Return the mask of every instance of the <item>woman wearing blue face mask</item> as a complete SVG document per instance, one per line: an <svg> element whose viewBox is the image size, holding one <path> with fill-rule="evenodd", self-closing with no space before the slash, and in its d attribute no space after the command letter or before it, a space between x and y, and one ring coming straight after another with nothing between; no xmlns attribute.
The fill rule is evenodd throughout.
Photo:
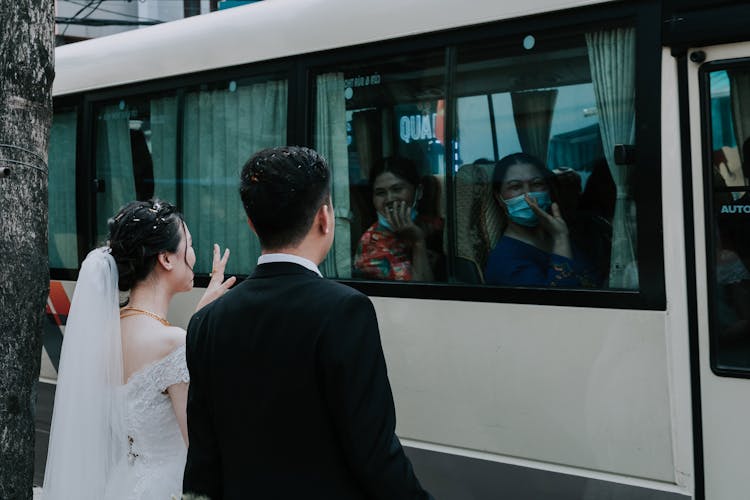
<svg viewBox="0 0 750 500"><path fill-rule="evenodd" d="M389 157L376 164L370 174L374 207L377 214L377 221L367 229L360 239L354 261L354 276L363 278L408 281L431 281L436 279L442 258L440 253L443 223L442 219L419 214L418 203L422 199L423 189L416 166L411 160L397 157Z"/></svg>
<svg viewBox="0 0 750 500"><path fill-rule="evenodd" d="M496 164L493 175L493 194L509 220L503 235L489 255L484 275L486 284L526 286L584 287L594 285L594 274L583 260L576 255L570 241L568 226L562 216L558 204L552 201L550 190L551 173L540 160L526 153L516 153L504 157Z"/></svg>

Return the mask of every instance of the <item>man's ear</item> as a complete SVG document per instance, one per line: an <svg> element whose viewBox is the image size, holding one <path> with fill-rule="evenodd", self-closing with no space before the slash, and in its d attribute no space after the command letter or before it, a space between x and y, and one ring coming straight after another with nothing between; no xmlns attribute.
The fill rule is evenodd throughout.
<svg viewBox="0 0 750 500"><path fill-rule="evenodd" d="M320 207L316 216L316 222L318 226L323 234L327 234L333 230L333 226L335 223L335 218L333 213L332 206L329 202Z"/></svg>
<svg viewBox="0 0 750 500"><path fill-rule="evenodd" d="M157 255L157 263L163 268L168 271L171 271L173 267L173 264L167 252L162 252Z"/></svg>
<svg viewBox="0 0 750 500"><path fill-rule="evenodd" d="M249 217L247 218L247 222L252 231L257 234L257 232L254 226L254 225Z"/></svg>

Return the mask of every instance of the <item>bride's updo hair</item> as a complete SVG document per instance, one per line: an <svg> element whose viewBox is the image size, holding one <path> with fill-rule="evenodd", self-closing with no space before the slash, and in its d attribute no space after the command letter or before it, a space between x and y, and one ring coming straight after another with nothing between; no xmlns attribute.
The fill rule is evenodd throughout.
<svg viewBox="0 0 750 500"><path fill-rule="evenodd" d="M154 268L159 254L163 252L175 252L180 244L183 222L183 218L173 205L158 199L145 201L132 201L121 208L115 216L108 220L109 233L108 244L118 269L118 288L122 291L128 291L137 283L145 279Z"/></svg>

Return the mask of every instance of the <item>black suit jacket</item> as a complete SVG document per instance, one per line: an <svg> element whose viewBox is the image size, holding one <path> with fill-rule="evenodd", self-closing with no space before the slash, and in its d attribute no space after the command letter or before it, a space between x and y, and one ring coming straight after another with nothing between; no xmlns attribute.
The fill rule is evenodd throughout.
<svg viewBox="0 0 750 500"><path fill-rule="evenodd" d="M197 312L190 321L187 337L187 362L191 377L187 407L189 446L183 486L185 492L207 495L212 499L414 499L431 498L421 487L394 431L396 419L374 308L366 296L346 286L325 279L293 262L260 264L253 275L218 300Z"/></svg>

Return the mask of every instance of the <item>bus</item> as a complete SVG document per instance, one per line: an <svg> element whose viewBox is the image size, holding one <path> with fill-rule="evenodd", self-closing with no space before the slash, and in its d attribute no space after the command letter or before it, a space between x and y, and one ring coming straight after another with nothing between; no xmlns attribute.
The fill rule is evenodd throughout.
<svg viewBox="0 0 750 500"><path fill-rule="evenodd" d="M81 261L106 236L106 221L125 201L156 196L176 204L187 219L197 253L195 290L175 299L168 319L185 327L208 279L213 241L233 250L227 273L242 278L253 271L260 248L246 222L238 192L238 174L247 157L261 148L286 144L307 145L321 152L331 164L336 227L334 247L320 267L323 274L368 294L375 305L398 417L397 431L423 485L440 499L688 499L733 500L749 497L744 479L750 458L750 186L750 41L747 2L716 0L554 0L443 2L382 0L378 2L269 0L57 48L49 158L49 256L52 279L40 385L53 392L66 316ZM377 222L370 174L378 163L391 156L406 159L418 169L420 190L414 211L436 222L431 277L362 273L363 237ZM512 258L497 249L514 238L496 172L504 157L520 152L539 161L576 256L561 263L554 249L516 239L524 251ZM528 279L528 266L542 268L541 278ZM492 263L506 278L489 272Z"/></svg>

